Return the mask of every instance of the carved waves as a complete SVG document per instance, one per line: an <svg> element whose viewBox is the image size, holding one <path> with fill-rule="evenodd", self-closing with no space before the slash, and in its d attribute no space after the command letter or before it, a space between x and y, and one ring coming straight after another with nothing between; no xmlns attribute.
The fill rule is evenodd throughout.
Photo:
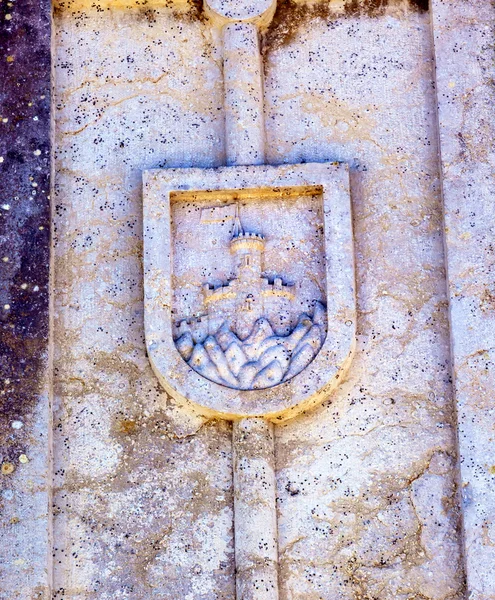
<svg viewBox="0 0 495 600"><path fill-rule="evenodd" d="M305 313L300 315L293 330L286 336L276 335L268 319L263 317L256 321L249 336L242 341L225 322L214 335L210 334L202 341L194 340L190 331L183 333L175 342L178 351L190 367L207 379L231 388L242 390L252 390L269 388L292 378L308 366L318 353L325 339L327 330L326 309L321 303L317 302L312 317Z"/></svg>

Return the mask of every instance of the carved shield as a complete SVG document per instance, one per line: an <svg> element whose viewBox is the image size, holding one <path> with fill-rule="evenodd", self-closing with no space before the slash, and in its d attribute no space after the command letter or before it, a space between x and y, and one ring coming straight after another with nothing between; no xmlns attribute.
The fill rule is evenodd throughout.
<svg viewBox="0 0 495 600"><path fill-rule="evenodd" d="M201 406L206 413L229 418L258 415L285 418L327 395L348 365L353 351L355 335L354 267L351 210L347 167L335 164L306 164L275 167L255 166L212 169L168 169L146 171L144 179L145 329L148 353L155 371L168 393Z"/></svg>

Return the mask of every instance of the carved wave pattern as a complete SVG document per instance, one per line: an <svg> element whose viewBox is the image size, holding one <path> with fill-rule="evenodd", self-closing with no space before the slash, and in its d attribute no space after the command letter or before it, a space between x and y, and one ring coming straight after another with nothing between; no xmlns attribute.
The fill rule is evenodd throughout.
<svg viewBox="0 0 495 600"><path fill-rule="evenodd" d="M267 318L261 318L257 320L249 336L242 341L225 322L214 335L207 336L202 343L195 343L190 332L185 333L174 342L183 359L197 372L207 379L231 388L242 390L252 390L269 388L292 378L309 365L318 353L325 339L327 328L325 306L317 302L312 317L305 313L300 315L292 332L286 336L277 336Z"/></svg>

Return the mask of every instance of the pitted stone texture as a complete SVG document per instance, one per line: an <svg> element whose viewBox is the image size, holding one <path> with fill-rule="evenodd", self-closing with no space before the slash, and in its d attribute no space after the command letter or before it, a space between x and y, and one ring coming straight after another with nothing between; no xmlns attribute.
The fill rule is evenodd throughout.
<svg viewBox="0 0 495 600"><path fill-rule="evenodd" d="M458 2L447 0L434 0L432 5L437 76L438 103L443 180L443 189L454 378L457 406L468 591L471 600L491 600L495 598L495 254L495 214L494 209L495 187L495 129L493 115L495 96L493 85L495 54L493 44L495 32L495 4L487 0Z"/></svg>
<svg viewBox="0 0 495 600"><path fill-rule="evenodd" d="M243 21L267 24L272 17L276 7L276 0L205 0L205 4L215 20L215 18L225 23Z"/></svg>
<svg viewBox="0 0 495 600"><path fill-rule="evenodd" d="M142 599L197 598L230 600L233 596L233 559L231 452L231 428L225 424L209 424L191 436L178 437L166 431L167 416L159 410L146 417L138 414L132 419L118 415L118 402L113 402L106 411L113 420L109 434L120 452L117 465L112 460L110 473L103 474L99 467L106 454L86 458L86 469L75 469L76 455L71 460L58 455L56 485L63 483L54 500L55 522L54 534L55 584L53 597L57 599L89 598L97 600L110 600L114 598ZM102 437L100 415L91 416L91 408L79 402L73 418L67 416L60 428L65 433L79 437L76 418L86 407L86 445L89 450L98 446L98 440ZM216 464L206 473L203 466L210 463L213 455Z"/></svg>
<svg viewBox="0 0 495 600"><path fill-rule="evenodd" d="M221 425L201 427L202 421L159 391L144 351L141 275L141 169L168 166L216 166L223 163L222 91L219 56L211 50L208 29L159 11L155 16L142 13L58 15L57 100L56 300L56 381L60 405L56 414L57 509L55 540L62 541L55 558L58 599L144 599L231 600L234 596L232 545L230 430ZM267 90L269 158L273 163L341 159L352 162L352 194L356 228L360 347L348 381L324 406L277 431L282 600L337 600L374 596L384 600L428 597L443 600L463 597L452 460L454 448L442 242L429 22L427 15L301 21L291 44L267 53ZM108 444L111 461L119 460L115 471L97 463L92 444ZM89 413L96 397L100 406L92 423ZM87 444L82 459L80 437L84 432ZM147 546L143 562L139 563L139 548ZM92 460L98 478L90 478Z"/></svg>
<svg viewBox="0 0 495 600"><path fill-rule="evenodd" d="M205 422L201 416L182 407L161 390L145 353L143 324L141 175L143 168L187 165L214 166L222 163L223 134L221 64L205 27L199 22L162 9L151 14L142 11L56 13L55 98L54 105L56 149L55 214L55 390L54 599L139 600L181 598L191 600L230 600L234 597L231 426Z"/></svg>
<svg viewBox="0 0 495 600"><path fill-rule="evenodd" d="M456 492L455 431L449 360L449 343L436 134L430 18L427 13L401 11L372 18L364 16L301 20L287 43L266 49L265 79L268 161L275 163L302 160L347 160L351 165L351 196L353 203L358 299L358 346L347 379L322 407L276 428L279 509L280 591L282 600L353 600L360 597L393 600L463 598L463 578Z"/></svg>
<svg viewBox="0 0 495 600"><path fill-rule="evenodd" d="M265 163L265 136L263 86L263 69L260 53L258 33L256 26L248 23L232 23L223 28L223 63L226 161L227 165L256 165Z"/></svg>
<svg viewBox="0 0 495 600"><path fill-rule="evenodd" d="M236 598L244 600L278 600L278 536L275 504L276 500L276 491L273 425L261 419L242 419L233 423L233 458L234 480L236 591Z"/></svg>

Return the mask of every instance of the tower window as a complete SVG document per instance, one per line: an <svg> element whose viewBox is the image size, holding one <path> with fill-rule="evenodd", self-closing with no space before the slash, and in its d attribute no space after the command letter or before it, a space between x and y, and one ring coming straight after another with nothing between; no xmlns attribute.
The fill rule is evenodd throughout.
<svg viewBox="0 0 495 600"><path fill-rule="evenodd" d="M245 302L245 306L247 311L252 311L253 309L254 298L252 294L249 294L246 298Z"/></svg>

